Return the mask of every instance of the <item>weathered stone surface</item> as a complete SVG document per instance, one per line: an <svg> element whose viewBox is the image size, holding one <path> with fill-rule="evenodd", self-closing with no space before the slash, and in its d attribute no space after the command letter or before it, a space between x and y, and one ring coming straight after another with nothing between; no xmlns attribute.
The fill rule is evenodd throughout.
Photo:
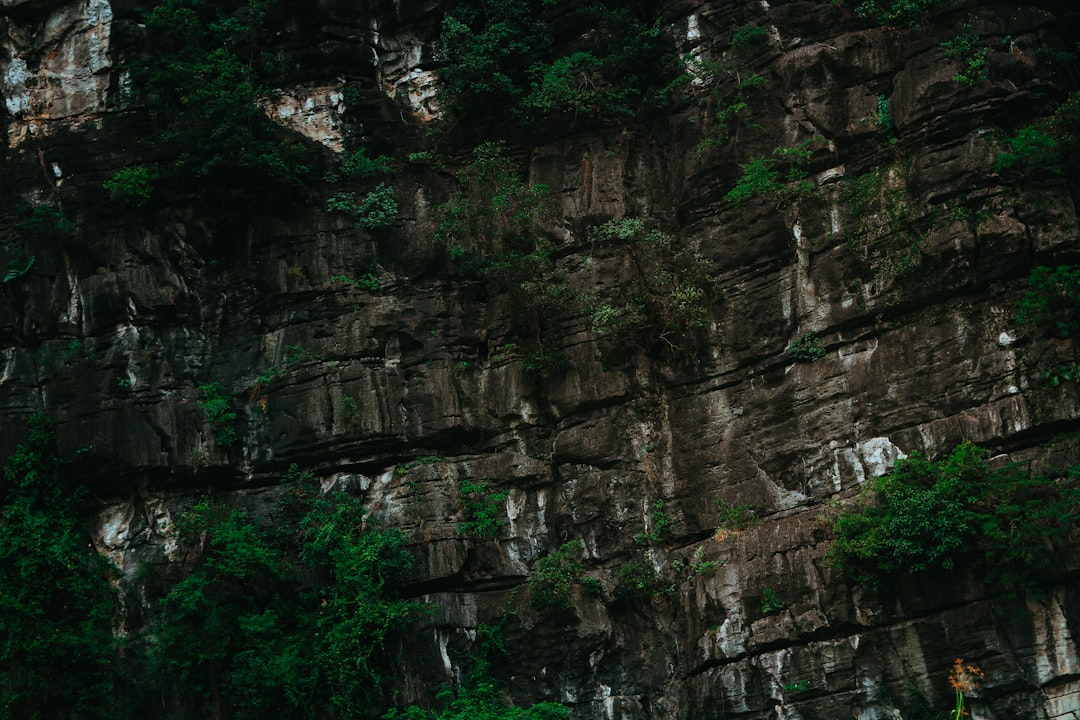
<svg viewBox="0 0 1080 720"><path fill-rule="evenodd" d="M1016 324L1015 305L1032 265L1076 262L1080 230L1072 181L1050 175L1021 182L992 171L1002 137L1051 108L1071 80L1041 72L1035 48L1076 41L1045 9L968 3L934 16L924 30L870 27L841 2L664 2L664 20L680 50L709 60L733 59L769 81L722 147L699 147L713 116L699 94L650 117L552 124L508 148L532 181L549 185L553 210L548 226L560 271L589 288L610 288L620 258L591 248L587 228L612 217L646 217L712 262L722 292L698 348L675 361L634 353L621 365L605 358L585 314L570 306L556 321L569 368L551 378L529 377L511 299L458 272L431 242L439 205L456 189L450 172L471 150L442 140L438 163L406 160L439 110L432 88L440 7L435 3L287 3L281 49L294 71L271 108L325 153L375 144L394 156L399 222L370 232L322 209L329 190L315 182L315 203L259 219L243 232L215 236L198 210L169 197L138 212L117 212L100 184L138 153L136 112L108 110L105 98L121 85L110 3L0 2L0 82L8 146L0 176L5 194L57 207L78 224L75 236L22 248L36 259L28 273L0 287L0 455L11 453L29 413L42 410L57 420L58 445L102 500L92 537L122 572L125 631L138 632L151 614L138 569L181 562L172 529L177 516L206 492L265 517L290 463L312 471L326 489L353 492L378 518L407 532L416 561L409 587L436 610L416 633L400 684L404 699L427 700L475 648L477 627L502 621L509 655L495 673L516 702L566 701L577 718L895 718L916 690L935 708L951 707L947 668L956 656L982 665L987 683L970 701L975 718L1080 719L1075 625L1080 617L1076 557L1065 556L1043 595L1023 602L981 585L969 569L915 580L895 597L876 597L841 579L827 563L830 515L899 459L916 451L936 456L967 438L1031 467L1075 462L1070 445L1049 441L1076 430L1080 401L1074 383L1042 384L1032 331ZM842 184L877 169L885 187L901 190L922 231L912 274L882 271L891 246L861 248L847 239L867 219L846 213ZM725 201L744 162L817 134L824 139L808 163L821 197L793 203ZM584 541L586 573L606 584L602 598L574 589L572 612L530 607L526 587L537 560L572 538ZM461 484L467 479L504 491L505 524L495 540L462 537ZM939 47L973 11L988 49L988 79L965 87ZM237 445L221 448L199 405L199 384L220 380L239 416ZM639 556L677 583L674 592L629 600L612 592L618 569ZM762 525L722 533L719 503L757 507ZM730 33L750 21L768 30L768 38L735 59ZM829 354L815 363L796 362L787 347L812 331ZM674 528L643 552L634 536L651 530L657 500ZM674 573L670 561L695 558L723 563L711 574ZM356 107L337 93L343 79L365 88ZM334 280L376 273L377 292ZM0 228L5 248L23 242L13 219ZM895 143L879 125L880 98L887 98ZM784 608L763 613L766 588ZM135 11L115 3L129 32Z"/></svg>

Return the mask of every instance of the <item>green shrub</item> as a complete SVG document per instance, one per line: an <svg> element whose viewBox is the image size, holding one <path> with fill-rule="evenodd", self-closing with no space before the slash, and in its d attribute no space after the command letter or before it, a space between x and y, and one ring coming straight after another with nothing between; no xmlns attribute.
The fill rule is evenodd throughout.
<svg viewBox="0 0 1080 720"><path fill-rule="evenodd" d="M278 714L314 720L329 706L338 717L366 717L386 701L383 692L396 666L392 642L416 618L417 604L400 599L397 590L412 561L399 531L379 529L356 499L343 497L315 499L310 477L292 468L285 480L293 485L279 509L286 521L298 524L281 533L259 525L243 513L204 499L177 520L177 539L192 559L189 571L161 601L154 628L154 653L165 697L173 696L192 717L262 718Z"/></svg>
<svg viewBox="0 0 1080 720"><path fill-rule="evenodd" d="M444 686L438 694L438 699L443 706L439 711L427 710L414 705L403 710L395 709L382 716L384 720L563 720L569 716L569 707L553 702L538 703L526 708L514 706L491 678L487 661L478 661L474 669L463 677L461 684L456 687Z"/></svg>
<svg viewBox="0 0 1080 720"><path fill-rule="evenodd" d="M35 204L21 206L19 214L21 218L16 224L16 230L28 240L43 242L58 242L75 237L76 227L60 210L45 205Z"/></svg>
<svg viewBox="0 0 1080 720"><path fill-rule="evenodd" d="M673 238L659 230L648 230L643 220L635 218L622 218L594 227L589 236L595 248L613 250L625 260L623 266L616 269L618 281L607 294L592 293L587 304L593 331L602 342L602 350L609 355L617 355L633 349L673 354L709 322L711 306L720 294L712 275L712 264L678 244Z"/></svg>
<svg viewBox="0 0 1080 720"><path fill-rule="evenodd" d="M631 599L655 596L672 593L676 588L676 583L656 570L644 551L640 551L615 570L613 591L615 596L622 599Z"/></svg>
<svg viewBox="0 0 1080 720"><path fill-rule="evenodd" d="M142 17L148 51L129 66L136 99L148 109L154 124L154 133L142 140L166 157L160 171L190 199L202 203L202 216L214 225L228 225L249 219L257 209L305 200L306 149L287 131L270 120L259 101L266 93L259 78L277 76L274 57L259 50L266 40L263 24L267 4L259 0L249 0L244 22L227 12L225 4L191 0L166 0L150 8Z"/></svg>
<svg viewBox="0 0 1080 720"><path fill-rule="evenodd" d="M597 581L584 577L585 570L577 558L584 550L584 544L580 539L565 543L547 556L537 561L534 573L529 582L529 598L534 607L552 606L564 609L571 609L573 604L570 594L572 586L576 584L585 587L588 591L596 593L600 590Z"/></svg>
<svg viewBox="0 0 1080 720"><path fill-rule="evenodd" d="M236 412L231 410L229 398L220 382L216 381L198 386L200 396L199 405L203 410L214 433L215 441L222 447L226 448L234 444L237 438L235 427L237 416Z"/></svg>
<svg viewBox="0 0 1080 720"><path fill-rule="evenodd" d="M385 183L381 183L375 189L358 200L354 192L340 192L333 195L327 200L326 207L328 212L340 212L357 218L359 224L364 228L371 229L392 225L397 216L398 207L393 187Z"/></svg>
<svg viewBox="0 0 1080 720"><path fill-rule="evenodd" d="M761 609L762 615L769 615L773 613L778 612L786 608L786 605L778 599L774 591L768 587L764 587L761 602Z"/></svg>
<svg viewBox="0 0 1080 720"><path fill-rule="evenodd" d="M788 168L787 174L782 177L780 171L776 169L777 161L771 158L759 157L740 165L742 173L734 188L725 195L725 199L737 206L755 197L768 198L780 203L788 203L795 199L813 194L816 190L814 183L808 179L807 165L812 155L814 146L822 142L820 136L812 136L796 146L773 149L773 157L787 164Z"/></svg>
<svg viewBox="0 0 1080 720"><path fill-rule="evenodd" d="M942 0L864 0L856 6L855 11L858 16L880 24L891 25L903 25L914 26L918 25L930 9L939 4Z"/></svg>
<svg viewBox="0 0 1080 720"><path fill-rule="evenodd" d="M103 183L103 188L113 200L122 206L136 209L144 206L149 200L153 192L157 174L149 168L142 166L134 166L120 169L110 178Z"/></svg>
<svg viewBox="0 0 1080 720"><path fill-rule="evenodd" d="M715 500L719 512L718 525L720 529L731 532L737 532L749 529L758 525L762 522L751 505L745 505L734 506L723 500Z"/></svg>
<svg viewBox="0 0 1080 720"><path fill-rule="evenodd" d="M813 362L828 356L829 352L821 345L820 338L812 333L807 333L788 347L788 351L795 360L799 362Z"/></svg>
<svg viewBox="0 0 1080 720"><path fill-rule="evenodd" d="M1006 139L1002 142L1008 149L1000 152L995 162L994 171L999 172L1016 168L1022 168L1029 171L1040 169L1045 169L1055 174L1063 174L1060 143L1037 125L1030 125L1019 130L1015 136Z"/></svg>
<svg viewBox="0 0 1080 720"><path fill-rule="evenodd" d="M352 153L344 154L340 160L339 171L342 176L352 179L368 179L380 174L392 172L391 159L387 156L381 155L373 159L367 157L365 149L362 148Z"/></svg>
<svg viewBox="0 0 1080 720"><path fill-rule="evenodd" d="M1021 590L1051 570L1053 564L1052 541L1069 532L1080 518L1080 491L1072 474L1066 482L1032 475L1013 465L994 469L985 461L985 451L966 441L940 462L932 462L917 454L898 462L892 472L868 482L864 501L856 508L844 511L835 522L836 540L829 554L834 564L846 576L875 588L888 581L903 582L905 576L935 569L951 571L962 561L978 568L985 580Z"/></svg>
<svg viewBox="0 0 1080 720"><path fill-rule="evenodd" d="M37 413L28 419L28 437L6 461L0 486L0 648L0 718L126 718L126 703L131 699L120 687L120 660L123 644L113 633L113 621L119 609L109 578L116 572L95 550L87 533L90 512L96 505L83 487L70 481L54 454L52 425L46 416Z"/></svg>
<svg viewBox="0 0 1080 720"><path fill-rule="evenodd" d="M501 503L510 495L508 491L497 491L489 489L486 483L464 480L459 491L465 518L457 523L458 532L469 537L495 539L505 524L505 509Z"/></svg>
<svg viewBox="0 0 1080 720"><path fill-rule="evenodd" d="M1080 266L1060 265L1053 269L1045 266L1038 266L1031 271L1028 281L1028 290L1019 303L1017 321L1022 324L1034 324L1048 328L1062 338L1069 338L1080 329Z"/></svg>
<svg viewBox="0 0 1080 720"><path fill-rule="evenodd" d="M665 505L664 500L659 499L654 502L652 511L650 512L651 528L644 532L640 533L635 536L635 542L641 546L658 544L663 541L665 535L670 531L673 526L673 522L669 519L663 509Z"/></svg>
<svg viewBox="0 0 1080 720"><path fill-rule="evenodd" d="M768 32L764 28L752 23L748 23L735 30L732 37L731 44L732 49L740 46L763 40L768 37Z"/></svg>
<svg viewBox="0 0 1080 720"><path fill-rule="evenodd" d="M960 63L961 69L952 77L955 81L968 86L974 85L987 78L985 59L989 49L985 46L979 47L980 38L974 31L970 21L963 25L957 35L952 39L941 44L943 56Z"/></svg>

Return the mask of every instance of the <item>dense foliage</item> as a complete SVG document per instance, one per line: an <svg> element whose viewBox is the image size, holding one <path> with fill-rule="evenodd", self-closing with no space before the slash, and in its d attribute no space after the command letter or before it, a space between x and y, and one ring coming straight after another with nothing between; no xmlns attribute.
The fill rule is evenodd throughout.
<svg viewBox="0 0 1080 720"><path fill-rule="evenodd" d="M1023 324L1034 324L1046 327L1062 338L1068 338L1080 330L1080 267L1064 265L1052 269L1045 266L1039 266L1033 269L1029 275L1028 290L1019 304L1018 321Z"/></svg>
<svg viewBox="0 0 1080 720"><path fill-rule="evenodd" d="M459 3L443 20L440 41L440 102L453 118L480 113L512 113L527 121L553 114L569 114L576 117L629 116L644 102L656 101L677 71L677 58L662 32L660 18L645 4L630 6L621 3L596 1L572 5L555 0L473 0ZM550 19L565 11L579 14L593 31L569 44L568 54L555 54L555 31Z"/></svg>
<svg viewBox="0 0 1080 720"><path fill-rule="evenodd" d="M208 2L201 0L163 0L144 15L147 52L130 67L135 98L148 108L154 123L154 134L146 142L164 156L163 179L212 211L202 215L223 224L248 216L258 204L293 202L304 197L305 151L286 131L269 120L259 100L269 94L261 82L276 75L275 58L262 52L264 18L272 3L261 0L238 3ZM125 202L141 202L143 194L151 191L148 185L118 184L138 177L113 177Z"/></svg>
<svg viewBox="0 0 1080 720"><path fill-rule="evenodd" d="M302 489L293 488L291 506L282 509L285 521L302 513L295 532L271 533L241 513L205 500L197 505L179 522L180 541L197 555L190 573L171 589L162 602L156 647L163 688L192 712L203 717L261 718L286 709L291 718L325 717L324 707L332 708L333 718L367 718L387 702L383 693L393 674L394 642L415 619L419 606L395 594L411 561L398 531L377 529L355 498L309 499Z"/></svg>
<svg viewBox="0 0 1080 720"><path fill-rule="evenodd" d="M1023 588L1053 568L1053 541L1070 532L1080 518L1080 489L1072 472L1063 481L1032 474L1014 465L995 467L986 462L984 450L967 441L937 463L916 454L899 462L891 472L869 482L861 505L843 512L835 522L836 540L830 554L837 567L852 579L876 587L891 580L900 582L905 576L930 570L953 570L961 566L974 566L983 578L1010 588Z"/></svg>
<svg viewBox="0 0 1080 720"><path fill-rule="evenodd" d="M90 546L86 525L87 496L84 489L66 479L52 450L51 422L42 415L33 415L29 422L29 437L8 460L0 487L0 718L116 718L124 716L117 685L120 642L114 637L112 623L116 607L107 562Z"/></svg>

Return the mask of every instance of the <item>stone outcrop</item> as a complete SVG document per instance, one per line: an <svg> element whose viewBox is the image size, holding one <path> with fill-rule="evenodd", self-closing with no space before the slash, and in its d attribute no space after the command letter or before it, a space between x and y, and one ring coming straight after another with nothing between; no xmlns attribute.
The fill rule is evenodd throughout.
<svg viewBox="0 0 1080 720"><path fill-rule="evenodd" d="M43 410L56 420L58 445L100 499L93 541L121 569L127 633L147 617L139 567L179 561L171 529L178 515L207 492L257 513L272 502L281 476L293 462L332 487L358 494L373 513L407 533L416 559L409 586L438 609L416 633L401 686L407 700L427 701L474 646L476 626L502 620L509 657L496 675L518 704L555 700L570 705L574 718L893 718L908 710L912 691L942 709L953 702L946 676L954 657L979 663L987 680L969 704L975 718L1080 719L1080 663L1072 633L1080 619L1076 557L1063 554L1056 577L1028 600L1002 595L968 570L915 578L895 596L879 597L842 578L827 562L832 518L865 484L914 451L937 457L966 438L1031 468L1075 463L1080 400L1074 383L1040 383L1036 340L1014 312L1031 267L1077 261L1079 227L1072 179L1050 173L1018 177L993 171L1003 137L1052 109L1072 86L1075 65L1048 68L1039 49L1075 46L1077 26L1067 4L954 3L935 12L922 30L876 26L853 15L850 2L663 2L663 25L680 53L712 62L730 61L766 80L719 147L700 144L718 119L704 82L661 111L632 118L562 119L510 136L508 151L529 181L549 186L557 267L586 287L602 287L617 275L620 259L591 245L587 228L610 218L645 217L709 261L721 290L695 347L678 358L637 351L612 364L580 309L554 318L567 368L544 380L526 373L510 298L457 271L431 237L481 121L430 144L425 127L436 118L438 3L287 3L279 43L291 76L267 105L328 167L342 147L392 155L399 216L394 226L369 230L323 208L333 188L314 182L315 202L260 217L240 231L221 232L180 198L160 196L138 211L118 211L101 183L149 151L132 139L144 130L138 108L123 106L124 64L138 53L138 16L130 1L0 2L0 80L7 144L1 178L5 197L56 208L76 224L74 235L28 241L13 219L0 226L6 262L33 256L32 267L0 288L0 450L10 454L30 413ZM807 199L729 202L742 163L814 137L807 169L816 191ZM586 573L607 587L602 597L575 592L572 612L531 608L524 591L537 560L573 538L584 541ZM630 602L610 591L617 570L640 553L635 534L652 531L657 500L674 526L642 556L677 584L675 591ZM466 478L505 491L505 524L493 541L461 537L459 487ZM970 18L986 51L986 78L966 85L940 47ZM200 407L198 385L220 381L239 415L237 444L222 448ZM879 175L864 215L853 214L844 189L875 172ZM761 523L743 530L724 530L722 506L754 506ZM815 362L797 362L788 347L811 332L828 354ZM732 32L749 22L768 31L751 49L731 49ZM671 570L694 555L720 564L712 574ZM378 277L377 291L340 281L370 272ZM887 227L900 210L910 231ZM783 606L765 613L766 589Z"/></svg>

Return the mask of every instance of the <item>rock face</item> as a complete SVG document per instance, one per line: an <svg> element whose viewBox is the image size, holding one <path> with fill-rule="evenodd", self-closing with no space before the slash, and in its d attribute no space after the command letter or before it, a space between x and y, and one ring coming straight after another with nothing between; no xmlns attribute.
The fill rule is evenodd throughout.
<svg viewBox="0 0 1080 720"><path fill-rule="evenodd" d="M391 155L399 218L392 226L369 229L323 207L334 187L313 181L313 203L266 214L227 232L167 189L140 210L120 210L101 187L120 167L161 160L133 139L145 131L138 108L121 104L125 65L138 55L139 16L129 1L0 3L0 79L7 143L1 177L6 198L56 208L75 224L74 233L31 238L10 218L0 227L8 269L32 265L0 288L0 450L10 455L28 415L43 410L56 420L58 445L101 499L92 538L121 571L128 633L140 629L140 566L178 560L170 527L204 493L257 511L292 463L360 496L371 511L408 534L416 561L410 588L439 609L417 633L401 688L406 701L425 701L472 649L477 625L503 621L508 657L498 678L519 705L549 699L569 704L574 718L911 718L913 692L937 708L951 707L948 667L956 656L980 664L987 680L969 702L975 718L1080 719L1080 660L1073 637L1080 615L1076 557L1062 557L1056 578L1027 600L1002 595L963 567L945 577L916 575L896 596L879 597L843 579L827 562L831 517L871 479L914 451L937 457L966 438L1032 468L1075 463L1076 447L1061 437L1076 430L1080 404L1074 382L1040 383L1039 344L1014 310L1032 267L1077 261L1076 189L1067 174L995 172L1002 139L1060 104L1077 73L1071 61L1051 65L1048 50L1074 47L1078 22L1067 1L1035 7L957 1L933 13L921 29L878 26L853 15L850 2L662 2L663 30L681 55L735 69L718 81L701 69L680 99L637 117L559 118L510 136L506 151L530 182L547 185L553 210L544 225L560 272L584 286L602 288L619 274L621 258L590 244L588 228L611 218L645 218L708 261L722 294L708 309L708 322L680 356L631 349L612 361L580 307L552 318L567 367L543 379L526 372L514 298L461 271L431 239L483 120L430 144L424 129L436 116L438 3L285 3L278 40L286 70L266 109L305 139L325 167L343 147ZM586 572L608 588L600 597L574 591L572 612L531 608L524 590L539 558L580 538ZM815 138L805 166L812 193L730 202L743 164ZM505 523L494 540L463 537L457 530L465 479L505 491ZM627 603L609 591L619 569L638 556L676 580L676 590ZM236 444L222 448L200 405L199 385L217 380L238 414ZM958 82L963 66L940 47L969 24L985 51L985 77ZM765 79L718 136L719 115L734 97L708 93L751 74ZM755 507L760 525L725 531L723 507ZM811 333L826 356L800 363L789 348ZM674 573L672 561L721 562L715 573ZM733 48L733 32L750 24L765 31L754 43ZM875 181L860 207L851 197L859 177ZM634 536L652 531L659 539L642 552ZM354 282L370 272L377 290Z"/></svg>

